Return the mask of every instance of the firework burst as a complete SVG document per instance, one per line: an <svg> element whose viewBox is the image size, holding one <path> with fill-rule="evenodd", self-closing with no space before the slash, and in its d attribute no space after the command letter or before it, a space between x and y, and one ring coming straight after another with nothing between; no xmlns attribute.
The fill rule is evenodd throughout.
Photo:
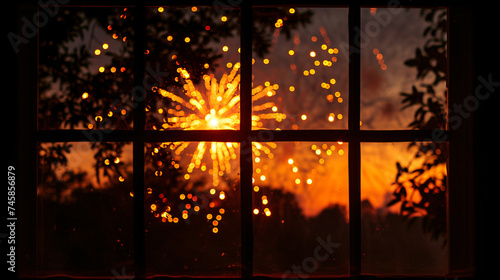
<svg viewBox="0 0 500 280"><path fill-rule="evenodd" d="M162 129L203 130L238 130L240 123L240 76L239 72L240 64L236 62L229 74L225 73L219 81L212 75L203 75L204 90L199 91L192 81L190 73L182 68L176 69L184 83L182 94L177 94L158 87L153 87L152 91L160 95L175 106L167 110L167 117L162 125ZM212 186L219 186L219 178L225 174L231 173L231 161L237 158L238 143L222 142L199 142L191 157L191 161L184 179L190 179L189 173L199 168L212 174ZM252 89L253 112L252 119L252 129L261 129L265 120L275 120L280 122L286 118L285 114L279 113L277 105L269 99L274 96L279 86L267 84L263 86L258 86ZM260 157L263 152L272 158L271 150L274 146L273 143L261 143L253 142L252 148L253 154ZM190 145L190 142L162 143L162 148L169 147L177 155L183 154ZM207 154L210 154L210 161L213 167L207 170L207 166L204 160Z"/></svg>

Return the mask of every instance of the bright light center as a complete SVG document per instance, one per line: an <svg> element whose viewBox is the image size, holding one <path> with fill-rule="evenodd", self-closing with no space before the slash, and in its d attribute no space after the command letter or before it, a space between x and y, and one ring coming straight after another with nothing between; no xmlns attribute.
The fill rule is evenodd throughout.
<svg viewBox="0 0 500 280"><path fill-rule="evenodd" d="M209 121L209 125L212 127L217 127L219 123L217 118L213 117L215 118L213 118Z"/></svg>
<svg viewBox="0 0 500 280"><path fill-rule="evenodd" d="M212 128L218 128L219 122L219 121L215 114L215 110L211 108L210 113L205 116L205 120L208 122L208 126Z"/></svg>

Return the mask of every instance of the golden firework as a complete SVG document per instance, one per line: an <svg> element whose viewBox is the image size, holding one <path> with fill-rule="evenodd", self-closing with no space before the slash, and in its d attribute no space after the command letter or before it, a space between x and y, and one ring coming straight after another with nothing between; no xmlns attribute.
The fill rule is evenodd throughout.
<svg viewBox="0 0 500 280"><path fill-rule="evenodd" d="M203 75L204 89L200 92L191 79L190 73L185 68L178 68L177 71L184 82L182 94L177 94L158 87L152 87L153 92L157 93L174 105L166 110L168 118L163 119L162 129L203 130L238 130L240 123L240 76L239 71L240 63L235 63L229 74L225 72L219 81L213 75ZM189 173L199 168L212 174L214 187L219 185L219 177L231 173L231 160L237 159L236 151L239 145L238 143L224 142L199 142L192 155L185 179L190 179ZM263 127L263 120L273 119L280 122L286 118L285 114L278 112L278 108L274 101L268 100L275 95L279 86L276 84L272 85L267 83L266 86L258 86L252 89L253 112L252 119L252 129L259 129ZM252 151L256 156L260 156L262 152L272 157L271 149L274 147L273 143L260 144L252 141ZM161 143L163 148L170 147L176 155L180 155L190 146L191 142L174 142L170 143ZM206 154L210 154L211 169L207 169L204 159Z"/></svg>

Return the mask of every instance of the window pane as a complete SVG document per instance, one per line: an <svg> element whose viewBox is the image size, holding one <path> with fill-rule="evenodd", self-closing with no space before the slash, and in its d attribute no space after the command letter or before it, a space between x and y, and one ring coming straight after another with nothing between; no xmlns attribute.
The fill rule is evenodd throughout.
<svg viewBox="0 0 500 280"><path fill-rule="evenodd" d="M389 9L379 8L363 8L361 15L361 30L359 34L361 42L361 113L362 129L432 129L437 128L446 129L447 109L447 89L446 85L447 71L447 9L393 8Z"/></svg>
<svg viewBox="0 0 500 280"><path fill-rule="evenodd" d="M79 142L67 143L57 142L55 143L39 143L38 147L37 234L37 275L41 277L63 275L74 277L108 277L133 275L133 204L133 200L130 194L132 190L132 145L127 143L101 143Z"/></svg>
<svg viewBox="0 0 500 280"><path fill-rule="evenodd" d="M344 8L254 8L254 15L255 24L253 38L254 42L253 87L253 128L279 129L347 129L348 91L348 10Z"/></svg>
<svg viewBox="0 0 500 280"><path fill-rule="evenodd" d="M221 129L239 129L239 115L240 21L240 12L236 9L222 9L213 6L205 7L194 7L179 8L169 7L148 7L146 17L146 75L145 86L147 90L146 105L146 129L160 130L169 129L188 129L192 130Z"/></svg>
<svg viewBox="0 0 500 280"><path fill-rule="evenodd" d="M145 147L146 154L145 176L146 264L147 276L180 276L199 277L206 276L229 277L239 277L241 267L241 242L239 160L239 151L237 143L207 142L167 142L163 143L147 143Z"/></svg>
<svg viewBox="0 0 500 280"><path fill-rule="evenodd" d="M132 56L133 52L133 20L134 16L131 8L111 8L65 7L61 6L55 16L46 18L47 22L39 27L39 80L38 125L39 129L130 129L132 125L132 115L133 101L132 97L133 81Z"/></svg>
<svg viewBox="0 0 500 280"><path fill-rule="evenodd" d="M322 143L302 142L286 142L268 143L254 143L254 168L253 172L254 256L254 275L284 278L298 278L348 275L349 255L348 202L348 148L346 143L330 142ZM255 152L257 148L264 152L268 147L272 151L266 155Z"/></svg>
<svg viewBox="0 0 500 280"><path fill-rule="evenodd" d="M410 274L425 275L438 275L446 273L447 265L446 230L446 199L448 148L447 143L418 142L412 143L362 143L361 150L361 187L362 209L362 272L369 274L391 274L406 275Z"/></svg>

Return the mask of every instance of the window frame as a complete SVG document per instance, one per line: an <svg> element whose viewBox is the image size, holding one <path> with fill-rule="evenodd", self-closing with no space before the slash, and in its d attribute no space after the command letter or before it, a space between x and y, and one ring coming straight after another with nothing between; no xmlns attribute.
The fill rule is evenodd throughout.
<svg viewBox="0 0 500 280"><path fill-rule="evenodd" d="M121 141L132 142L133 147L134 223L134 276L143 280L146 276L145 250L144 195L144 166L143 148L145 142L182 141L224 141L241 143L241 150L260 138L259 131L251 129L252 102L251 98L252 54L252 36L241 36L240 131L155 131L145 130L145 102L140 100L135 101L133 130L96 131L102 135L102 141L116 142ZM18 74L24 78L18 80L18 122L23 129L18 129L19 164L18 184L23 191L18 192L19 209L18 216L24 217L19 223L19 231L25 232L25 244L19 247L18 255L26 256L20 263L19 269L29 269L35 273L37 268L36 233L36 186L37 142L51 142L90 141L81 130L37 130L37 119L37 69L32 65L37 65L37 39L31 39L25 44L20 45L18 59ZM420 130L360 130L360 52L351 52L349 64L349 88L348 129L342 130L302 130L273 131L273 141L344 141L349 143L349 193L350 277L362 275L361 270L361 182L360 178L361 162L361 142L400 142L433 139L436 131ZM447 276L471 276L474 269L474 206L473 201L474 193L473 170L460 163L473 161L472 138L473 127L472 118L466 118L458 129L437 131L449 143L450 151L447 196L447 241L448 259ZM401 7L448 7L448 93L448 104L460 104L475 91L472 71L472 34L467 25L472 22L471 13L467 8L452 7L450 1L421 1L417 3L401 0ZM240 157L242 257L241 262L241 278L253 277L252 153L241 153ZM75 0L68 4L76 6L127 6L135 8L134 73L134 85L142 87L145 74L144 41L145 7L150 6L173 6L172 1L116 1L112 0L98 1ZM348 30L350 46L359 46L359 39L355 35L361 26L360 10L364 7L387 7L388 1L355 1L339 0L334 4L349 8ZM237 1L241 11L241 34L252 34L252 6L291 6L280 1ZM19 4L18 19L33 17L38 8L37 3ZM182 6L203 5L202 1L187 0L174 3ZM320 1L312 0L295 6L326 6ZM459 113L450 111L450 118ZM18 20L20 30L23 22Z"/></svg>

